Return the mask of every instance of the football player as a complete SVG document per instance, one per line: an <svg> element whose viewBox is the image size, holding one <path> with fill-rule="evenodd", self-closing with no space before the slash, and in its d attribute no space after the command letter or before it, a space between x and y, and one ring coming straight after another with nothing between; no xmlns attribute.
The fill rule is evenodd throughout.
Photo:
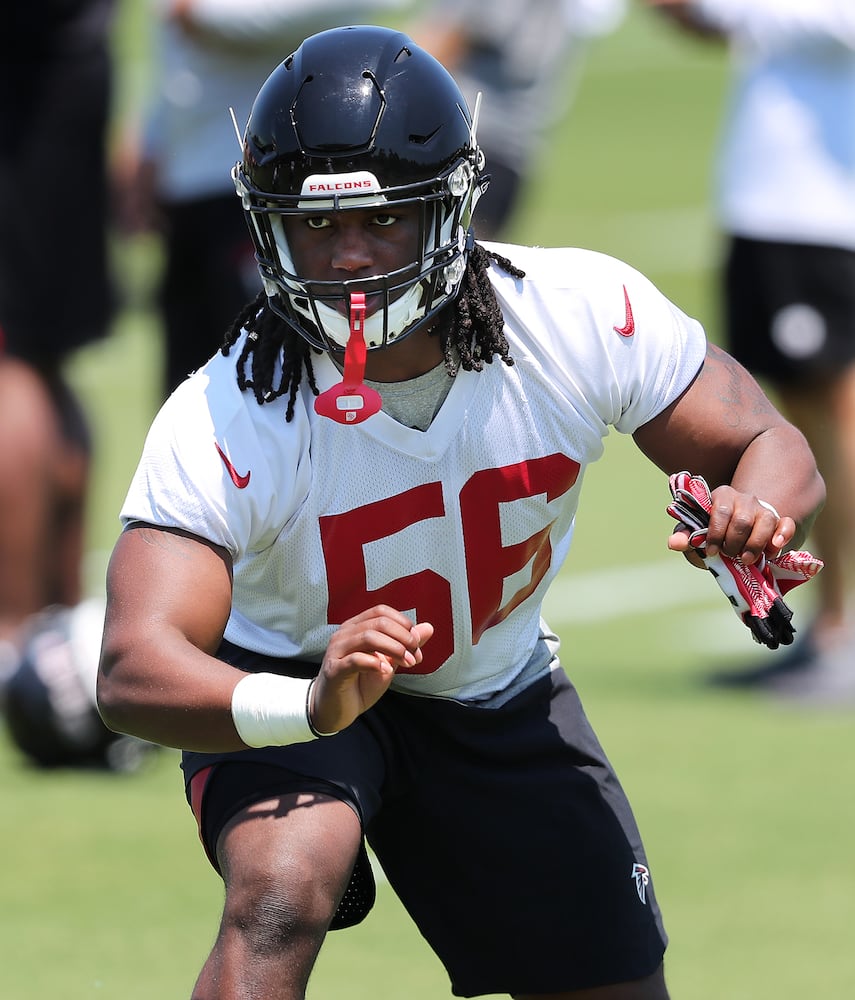
<svg viewBox="0 0 855 1000"><path fill-rule="evenodd" d="M177 390L155 418L123 509L124 528L111 559L99 695L103 718L114 729L182 749L186 789L208 856L227 886L220 932L192 995L197 998L301 998L326 932L361 921L374 899L366 840L413 919L448 971L454 993L643 1000L667 998L663 967L666 938L651 872L631 808L559 659L557 638L540 616L541 602L568 554L584 471L601 453L610 426L630 435L663 473L688 468L712 486L703 551L755 565L801 543L825 492L803 435L781 417L743 368L705 341L703 330L631 266L588 250L511 247L477 242L477 202L489 178L477 141L477 122L446 69L403 34L362 25L312 35L263 82L251 112L234 178L255 244L264 292L240 314L221 352ZM679 528L670 544L684 550L690 536Z"/></svg>

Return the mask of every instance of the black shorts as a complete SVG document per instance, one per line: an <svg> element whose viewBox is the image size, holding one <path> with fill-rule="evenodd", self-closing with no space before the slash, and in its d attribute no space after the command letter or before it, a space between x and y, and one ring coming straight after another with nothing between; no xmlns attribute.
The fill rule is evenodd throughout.
<svg viewBox="0 0 855 1000"><path fill-rule="evenodd" d="M666 939L643 847L629 804L585 716L575 690L561 669L539 680L498 710L390 692L337 737L286 747L219 755L185 754L183 765L205 848L213 858L217 838L227 820L247 804L278 793L310 788L333 794L350 804L362 821L366 836L395 892L449 972L454 995L551 993L634 980L651 974L662 961ZM357 864L357 878L365 878L366 857Z"/></svg>
<svg viewBox="0 0 855 1000"><path fill-rule="evenodd" d="M855 251L839 248L734 238L730 243L724 271L725 320L729 351L753 374L786 386L831 378L855 360Z"/></svg>

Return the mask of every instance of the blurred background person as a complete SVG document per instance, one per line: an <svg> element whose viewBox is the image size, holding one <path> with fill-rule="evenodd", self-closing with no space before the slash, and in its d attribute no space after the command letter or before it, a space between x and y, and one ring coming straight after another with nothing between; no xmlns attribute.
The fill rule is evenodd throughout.
<svg viewBox="0 0 855 1000"><path fill-rule="evenodd" d="M692 32L728 40L732 51L733 82L719 147L716 202L719 224L728 241L722 274L724 326L730 352L776 391L782 409L809 439L828 487L828 500L813 530L818 555L826 562L818 583L816 616L791 651L768 662L712 677L715 683L762 688L806 701L833 702L855 698L855 635L852 608L855 565L855 5L849 0L646 0L649 5Z"/></svg>
<svg viewBox="0 0 855 1000"><path fill-rule="evenodd" d="M153 231L162 234L164 259L158 301L164 329L164 396L217 350L226 330L241 308L260 291L251 240L235 194L230 171L240 155L240 145L229 111L233 108L238 130L243 131L259 82L309 34L334 26L374 19L406 6L405 0L375 0L365 3L328 0L154 0L155 25L149 101L141 128L125 135L117 165L120 213L127 232Z"/></svg>
<svg viewBox="0 0 855 1000"><path fill-rule="evenodd" d="M491 4L478 0L426 0L410 30L412 37L442 62L455 78L474 113L477 93L483 94L477 128L478 140L485 156L491 184L479 203L476 225L479 239L504 238L525 185L549 140L549 130L569 108L587 42L618 27L626 10L625 0L499 0Z"/></svg>
<svg viewBox="0 0 855 1000"><path fill-rule="evenodd" d="M13 644L22 621L50 603L77 604L82 592L83 513L90 454L90 437L85 415L64 377L64 364L75 349L107 335L113 308L107 246L108 205L107 142L112 72L108 41L114 0L47 0L39 5L16 4L5 14L0 43L0 262L0 639ZM21 44L24 38L37 39L37 45Z"/></svg>
<svg viewBox="0 0 855 1000"><path fill-rule="evenodd" d="M377 0L370 6L355 3L193 0L158 5L160 37L151 78L160 84L141 155L123 143L111 161L110 138L116 70L111 48L115 0L49 0L37 6L15 5L7 15L0 41L0 377L0 704L7 733L29 760L43 766L106 765L115 770L135 770L149 746L106 730L95 707L94 681L103 621L103 599L84 594L85 515L92 460L92 436L86 413L65 376L73 351L108 335L116 310L107 239L116 218L129 230L156 226L165 233L166 253L162 299L167 338L162 390L164 395L215 351L229 322L256 291L251 243L229 173L240 152L228 108L233 107L241 129L259 78L290 53L306 33L401 4L395 0Z"/></svg>
<svg viewBox="0 0 855 1000"><path fill-rule="evenodd" d="M14 744L37 764L99 763L124 770L135 765L140 744L107 731L96 711L94 685L103 619L103 604L84 601L83 568L86 505L92 454L92 438L86 412L65 376L68 362L75 350L107 336L115 306L108 251L109 205L108 142L113 76L109 37L114 15L114 0L46 0L38 5L14 4L5 13L0 42L0 635L0 701L7 730Z"/></svg>

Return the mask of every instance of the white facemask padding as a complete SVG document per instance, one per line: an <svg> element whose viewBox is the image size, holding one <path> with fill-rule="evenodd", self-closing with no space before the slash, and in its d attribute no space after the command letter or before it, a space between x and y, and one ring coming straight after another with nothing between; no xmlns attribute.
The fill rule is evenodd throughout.
<svg viewBox="0 0 855 1000"><path fill-rule="evenodd" d="M278 292L287 294L294 310L315 325L319 319L323 326L323 331L329 339L342 348L346 346L350 333L349 318L325 303L314 300L317 317L307 301L311 298L300 281L288 279L287 275L296 274L284 228L283 217L273 213L269 218L282 273L279 280L284 288L277 288ZM390 302L385 312L387 317L387 343L392 343L404 331L424 315L426 308L423 298L421 282L417 282L398 298ZM384 330L384 309L365 318L363 329L364 340L369 348L382 346Z"/></svg>
<svg viewBox="0 0 855 1000"><path fill-rule="evenodd" d="M425 306L421 304L422 294L421 282L411 287L399 298L391 302L385 312L388 318L387 343L393 343L401 333L425 314ZM315 307L327 337L343 349L346 345L350 334L349 319L327 304L315 301ZM383 346L384 310L381 309L365 319L363 326L363 335L368 348ZM292 304L296 311L305 316L314 324L316 320L311 310L292 300Z"/></svg>

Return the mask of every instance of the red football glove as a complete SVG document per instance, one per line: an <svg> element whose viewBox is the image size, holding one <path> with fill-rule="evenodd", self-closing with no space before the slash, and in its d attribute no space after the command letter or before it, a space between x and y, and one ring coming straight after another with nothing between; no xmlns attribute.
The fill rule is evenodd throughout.
<svg viewBox="0 0 855 1000"><path fill-rule="evenodd" d="M704 550L711 506L710 490L704 478L684 472L670 476L669 483L673 499L665 510L689 533L689 544L696 549L705 566L712 574L739 617L750 630L755 641L773 649L792 643L795 630L791 625L792 611L783 600L783 595L816 575L825 563L805 551L788 551L771 560L763 555L757 563L747 566L741 559L720 553L712 557L707 556Z"/></svg>

